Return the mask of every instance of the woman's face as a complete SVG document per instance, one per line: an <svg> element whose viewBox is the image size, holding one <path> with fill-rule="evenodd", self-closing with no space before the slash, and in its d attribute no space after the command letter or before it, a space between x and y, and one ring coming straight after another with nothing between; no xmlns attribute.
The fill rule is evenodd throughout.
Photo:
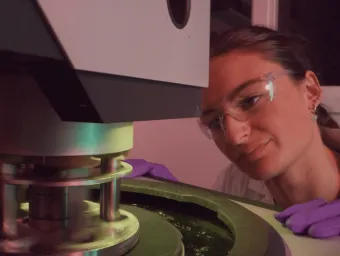
<svg viewBox="0 0 340 256"><path fill-rule="evenodd" d="M230 115L226 114L221 122L224 127L224 132L217 133L214 140L219 149L244 172L254 179L268 180L278 175L306 152L313 139L315 132L316 123L313 119L312 109L317 106L320 93L320 88L313 72L306 72L306 79L299 82L294 81L285 72L282 66L267 60L261 54L246 52L239 52L235 51L223 56L213 58L210 63L210 75L209 88L204 91L202 108L203 112L215 113L228 112L231 105L220 99L228 99L238 91L239 87L249 81L260 77L265 74L271 73L276 74L283 74L273 80L274 90L274 96L270 102L259 99L249 102L256 107L253 112L250 108L247 120L238 120Z"/></svg>

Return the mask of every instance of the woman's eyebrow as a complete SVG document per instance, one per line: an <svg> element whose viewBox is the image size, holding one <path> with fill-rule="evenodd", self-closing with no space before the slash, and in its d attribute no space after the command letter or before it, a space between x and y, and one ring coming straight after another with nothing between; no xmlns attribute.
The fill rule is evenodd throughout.
<svg viewBox="0 0 340 256"><path fill-rule="evenodd" d="M261 78L255 78L244 82L236 87L237 88L234 88L228 96L227 98L230 99L234 99L241 91L245 89L249 86L257 82L261 81ZM222 97L225 98L227 97Z"/></svg>
<svg viewBox="0 0 340 256"><path fill-rule="evenodd" d="M239 85L235 88L229 94L227 98L230 99L232 99L236 97L241 91L245 89L249 86L257 82L261 81L261 78L255 78L253 79L249 79L251 80L246 81ZM202 112L201 116L204 117L209 115L213 113L219 111L215 108L207 108L206 110L202 111ZM226 95L225 95L219 100L221 101L226 98Z"/></svg>

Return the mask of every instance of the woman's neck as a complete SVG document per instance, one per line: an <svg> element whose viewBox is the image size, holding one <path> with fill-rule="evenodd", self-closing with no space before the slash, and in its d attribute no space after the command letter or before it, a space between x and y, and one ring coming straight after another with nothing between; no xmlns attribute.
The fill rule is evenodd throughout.
<svg viewBox="0 0 340 256"><path fill-rule="evenodd" d="M335 199L339 193L340 183L338 162L334 153L324 145L319 135L313 138L313 140L306 151L303 156L278 176L266 182L268 188L278 204L283 207L288 207L295 204L309 201L316 198L323 198L330 201Z"/></svg>

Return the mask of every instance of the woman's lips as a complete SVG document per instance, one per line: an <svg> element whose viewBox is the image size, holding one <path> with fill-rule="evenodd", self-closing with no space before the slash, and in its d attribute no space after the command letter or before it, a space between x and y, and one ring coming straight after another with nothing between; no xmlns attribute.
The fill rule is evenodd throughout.
<svg viewBox="0 0 340 256"><path fill-rule="evenodd" d="M249 161L255 161L263 157L265 150L270 141L267 142L262 144L252 150L249 151L242 154L242 158L243 158Z"/></svg>

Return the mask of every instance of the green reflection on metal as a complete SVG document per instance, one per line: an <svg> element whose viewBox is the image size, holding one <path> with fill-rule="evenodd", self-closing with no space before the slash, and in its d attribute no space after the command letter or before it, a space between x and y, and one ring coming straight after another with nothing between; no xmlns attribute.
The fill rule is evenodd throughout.
<svg viewBox="0 0 340 256"><path fill-rule="evenodd" d="M107 148L107 143L109 143L109 149L113 150L107 153L111 153L128 150L132 148L133 138L133 124L131 123L102 124L93 123L84 123L78 125L74 135L76 141L74 150L79 154L83 151L87 151L105 144ZM108 124L112 128L108 129Z"/></svg>
<svg viewBox="0 0 340 256"><path fill-rule="evenodd" d="M98 143L98 138L102 137L103 135L101 134L102 130L101 127L97 124L89 123L85 123L87 124L83 124L76 134L76 143L77 147L82 148L91 148L95 147Z"/></svg>

